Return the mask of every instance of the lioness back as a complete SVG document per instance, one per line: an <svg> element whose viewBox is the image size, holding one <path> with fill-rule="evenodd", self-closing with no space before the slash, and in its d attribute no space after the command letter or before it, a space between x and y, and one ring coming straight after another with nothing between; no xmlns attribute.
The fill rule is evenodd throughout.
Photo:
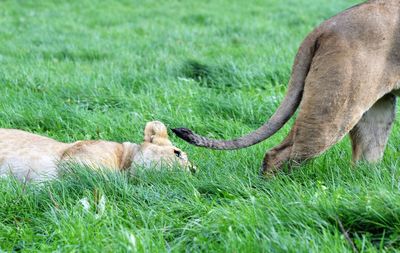
<svg viewBox="0 0 400 253"><path fill-rule="evenodd" d="M71 146L71 144L67 144L45 137L23 131L12 129L0 129L0 175L11 173L20 180L35 178L39 176L39 174L45 177L52 177L56 175L56 164L60 159L65 150Z"/></svg>
<svg viewBox="0 0 400 253"><path fill-rule="evenodd" d="M42 136L14 129L0 129L0 175L12 174L20 180L32 180L41 181L42 178L54 178L57 174L59 162L66 161L70 161L95 167L106 167L115 169L121 166L123 151L123 145L118 143L105 141L78 141L70 144L64 143Z"/></svg>
<svg viewBox="0 0 400 253"><path fill-rule="evenodd" d="M117 169L123 167L123 162L124 148L123 144L117 143L115 142L98 140L98 141L91 140L87 141L80 141L76 142L71 146L66 149L63 153L61 159L63 161L69 161L77 162L81 164L88 165L94 168L105 167L112 169Z"/></svg>
<svg viewBox="0 0 400 253"><path fill-rule="evenodd" d="M22 181L44 181L56 177L61 166L67 163L77 163L83 165L88 166L92 169L104 168L119 171L132 170L137 167L150 168L161 168L166 165L171 166L178 165L186 170L195 168L189 161L185 152L174 146L168 138L167 129L165 125L158 121L153 121L146 124L144 140L143 144L137 144L130 142L126 142L120 143L111 141L97 140L84 140L71 143L63 143L49 138L19 130L11 129L0 129L0 176L11 175Z"/></svg>

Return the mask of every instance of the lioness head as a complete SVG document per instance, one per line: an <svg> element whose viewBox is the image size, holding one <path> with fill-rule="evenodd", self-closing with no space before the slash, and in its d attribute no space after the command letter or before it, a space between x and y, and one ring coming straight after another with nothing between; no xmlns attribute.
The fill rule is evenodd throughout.
<svg viewBox="0 0 400 253"><path fill-rule="evenodd" d="M165 166L179 166L187 170L194 171L197 169L189 161L186 153L180 149L174 146L170 140L169 140L166 126L162 123L158 121L154 121L146 124L144 132L144 142L140 145L138 145L137 149L134 153L131 163L148 168L153 167L159 168Z"/></svg>

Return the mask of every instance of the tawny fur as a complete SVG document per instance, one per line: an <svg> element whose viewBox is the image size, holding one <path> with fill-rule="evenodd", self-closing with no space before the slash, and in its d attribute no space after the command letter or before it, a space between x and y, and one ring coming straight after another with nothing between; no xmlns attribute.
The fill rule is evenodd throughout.
<svg viewBox="0 0 400 253"><path fill-rule="evenodd" d="M371 0L347 10L326 21L309 34L300 47L295 60L287 94L285 98L272 118L253 133L232 141L211 140L198 135L187 129L182 128L172 130L180 137L195 145L217 149L236 149L250 146L262 141L272 135L283 126L298 108L299 112L296 120L289 134L282 143L268 152L263 161L262 172L269 173L279 169L287 161L293 160L299 162L317 156L339 141L350 132L354 152L353 156L354 162L363 159L373 162L378 160L382 157L395 114L395 95L399 94L400 84L400 0Z"/></svg>
<svg viewBox="0 0 400 253"><path fill-rule="evenodd" d="M166 129L165 125L160 122L148 122L145 128L145 134L144 141L147 142L156 144L162 146L167 145L165 146L169 146L173 144L171 142L168 138L167 127Z"/></svg>
<svg viewBox="0 0 400 253"><path fill-rule="evenodd" d="M54 178L58 175L60 168L63 163L76 163L88 166L93 169L104 168L115 170L131 170L138 166L148 167L155 167L175 165L179 165L186 169L192 167L188 160L187 155L169 141L166 127L161 122L155 121L147 123L145 130L144 142L140 145L128 142L121 143L106 141L79 141L72 143L64 143L45 137L23 131L12 129L0 129L0 176L9 175L13 175L21 181L42 181Z"/></svg>

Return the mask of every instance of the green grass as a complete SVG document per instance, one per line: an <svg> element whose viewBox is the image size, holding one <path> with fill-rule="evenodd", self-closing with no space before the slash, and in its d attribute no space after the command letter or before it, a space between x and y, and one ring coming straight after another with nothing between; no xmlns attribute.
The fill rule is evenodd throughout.
<svg viewBox="0 0 400 253"><path fill-rule="evenodd" d="M52 1L0 1L0 127L17 128L49 136L62 141L74 141L80 139L99 139L140 142L145 122L160 119L170 127L186 126L214 138L232 138L253 130L273 114L284 94L294 56L303 38L321 21L360 1L352 0L324 0L178 1ZM265 151L279 143L291 127L292 120L284 129L263 143L247 149L231 152L212 151L191 146L171 135L174 143L186 151L200 170L193 176L178 170L162 172L140 171L133 177L123 174L89 172L81 168L73 168L58 181L39 185L26 185L7 179L0 179L0 249L6 251L43 252L123 252L127 251L152 252L352 252L351 246L339 228L339 220L360 252L396 251L400 246L400 174L397 169L400 138L397 122L381 164L350 167L351 150L347 138L325 154L293 171L286 171L269 180L259 179L258 170ZM80 200L86 197L92 206L85 212ZM99 199L106 197L106 205L103 213Z"/></svg>

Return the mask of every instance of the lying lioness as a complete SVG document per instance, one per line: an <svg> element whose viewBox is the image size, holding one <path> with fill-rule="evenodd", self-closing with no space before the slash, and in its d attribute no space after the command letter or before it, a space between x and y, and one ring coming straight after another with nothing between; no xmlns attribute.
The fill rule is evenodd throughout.
<svg viewBox="0 0 400 253"><path fill-rule="evenodd" d="M294 62L291 78L286 96L272 117L263 126L246 136L228 141L207 139L185 128L178 128L173 130L178 136L195 145L215 149L236 149L248 147L264 140L276 133L294 114L299 109L297 118L290 132L283 142L266 153L262 166L262 172L268 174L280 169L285 162L290 160L300 162L321 154L349 133L351 138L353 150L353 161L363 160L374 162L382 157L395 116L396 95L400 95L400 0L371 0L347 10L324 22L308 35L301 45Z"/></svg>
<svg viewBox="0 0 400 253"><path fill-rule="evenodd" d="M146 168L163 166L178 165L186 169L192 169L193 167L188 160L187 155L178 148L174 146L168 138L167 130L164 124L158 121L148 122L145 128L144 135L144 142L140 145L128 142L121 143L106 141L79 141L72 143L64 143L45 137L23 131L12 129L0 129L0 176L13 175L21 181L42 181L53 178L57 176L62 163L69 162L82 164L94 168L109 168L115 170L132 170L137 166L141 166Z"/></svg>

